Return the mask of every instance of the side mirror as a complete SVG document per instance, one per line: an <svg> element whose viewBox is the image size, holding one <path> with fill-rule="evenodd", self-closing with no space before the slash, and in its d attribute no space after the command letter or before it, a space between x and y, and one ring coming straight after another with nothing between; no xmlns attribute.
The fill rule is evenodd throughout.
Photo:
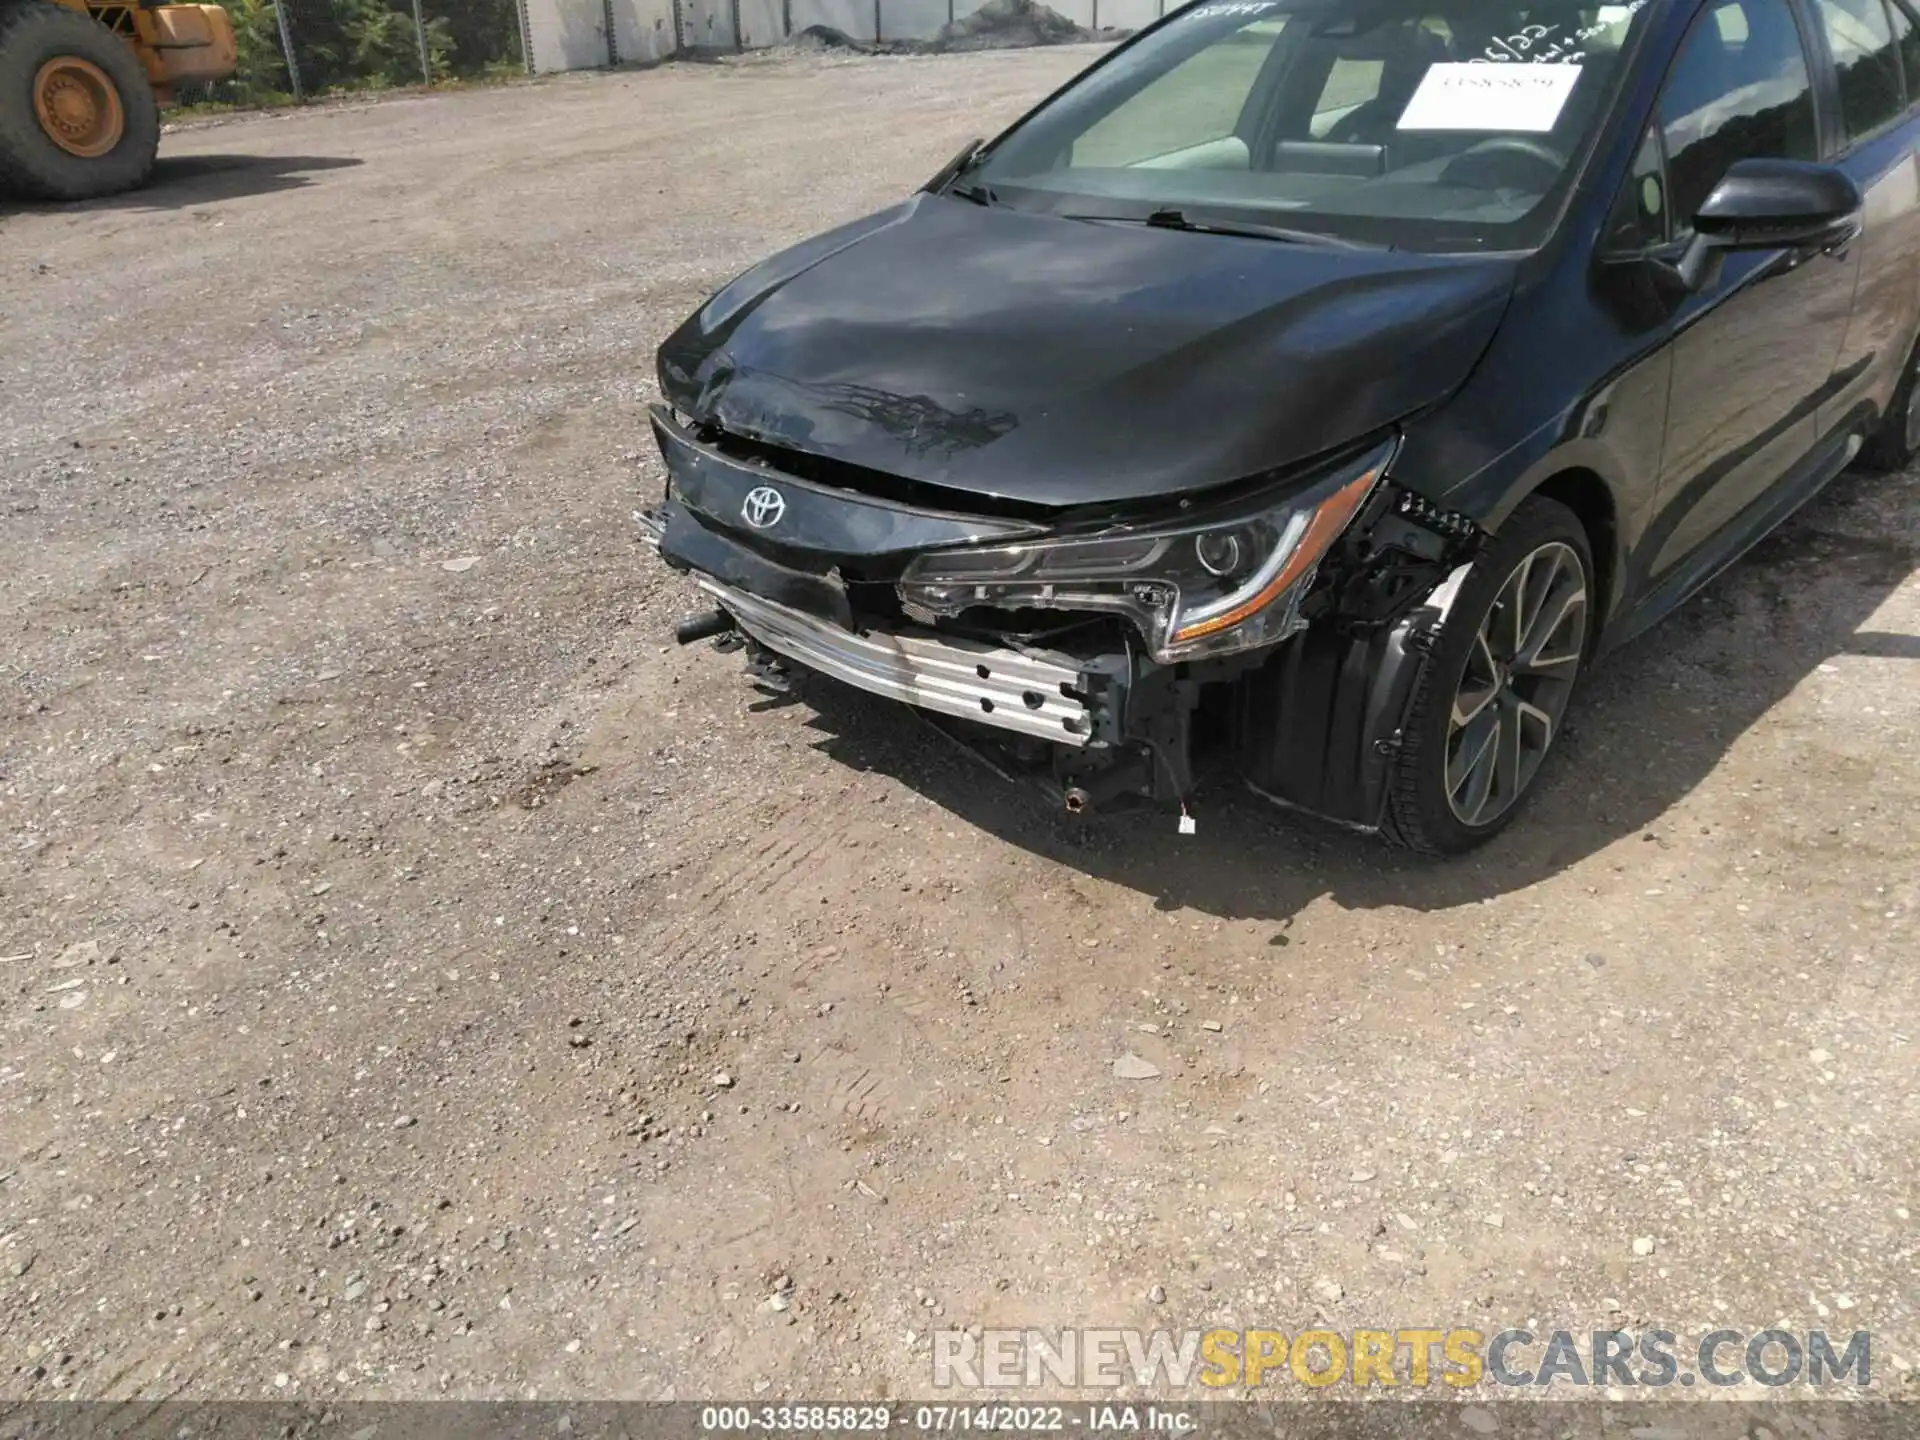
<svg viewBox="0 0 1920 1440"><path fill-rule="evenodd" d="M1856 183L1842 171L1828 165L1774 158L1747 158L1733 164L1693 217L1694 236L1673 268L1674 278L1687 290L1696 291L1713 282L1724 254L1735 251L1802 249L1832 250L1849 242L1861 232L1864 199Z"/></svg>

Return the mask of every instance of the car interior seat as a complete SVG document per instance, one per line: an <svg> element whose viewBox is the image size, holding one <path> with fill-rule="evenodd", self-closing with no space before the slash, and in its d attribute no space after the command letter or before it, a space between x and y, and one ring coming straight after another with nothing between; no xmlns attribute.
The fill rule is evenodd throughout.
<svg viewBox="0 0 1920 1440"><path fill-rule="evenodd" d="M1396 138L1397 123L1432 64L1450 59L1445 39L1420 27L1401 26L1383 56L1377 93L1340 118L1328 131L1324 138L1333 143L1386 145Z"/></svg>

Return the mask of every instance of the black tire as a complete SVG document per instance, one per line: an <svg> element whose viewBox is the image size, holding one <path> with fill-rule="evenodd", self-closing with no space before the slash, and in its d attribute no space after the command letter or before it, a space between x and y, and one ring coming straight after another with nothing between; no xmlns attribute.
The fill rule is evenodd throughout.
<svg viewBox="0 0 1920 1440"><path fill-rule="evenodd" d="M1552 749L1571 694L1589 653L1598 616L1593 601L1593 563L1586 531L1574 513L1556 502L1536 495L1521 503L1467 575L1436 638L1434 648L1413 695L1389 791L1383 838L1428 855L1458 855L1483 843L1510 823L1531 791L1541 758ZM1454 705L1467 674L1470 653L1479 654L1480 630L1525 562L1545 553L1567 570L1567 551L1577 562L1581 612L1577 637L1566 631L1557 650L1577 657L1552 667L1557 704L1540 750L1499 811L1475 824L1461 818L1447 780ZM1529 707L1529 724L1537 725L1540 708ZM1520 680L1515 666L1511 685L1538 683ZM1505 676L1509 667L1496 665L1496 676ZM1558 672L1566 664L1564 690Z"/></svg>
<svg viewBox="0 0 1920 1440"><path fill-rule="evenodd" d="M1916 381L1920 379L1920 344L1908 359L1887 410L1876 430L1869 436L1855 463L1864 469L1883 473L1904 470L1920 453L1920 393L1916 393Z"/></svg>
<svg viewBox="0 0 1920 1440"><path fill-rule="evenodd" d="M153 90L131 45L83 13L39 0L0 0L0 190L25 199L73 201L114 194L142 185L150 178L158 146L160 120ZM108 152L88 159L58 145L42 126L35 109L33 88L43 64L62 55L85 61L103 73L117 93L124 122L120 139Z"/></svg>

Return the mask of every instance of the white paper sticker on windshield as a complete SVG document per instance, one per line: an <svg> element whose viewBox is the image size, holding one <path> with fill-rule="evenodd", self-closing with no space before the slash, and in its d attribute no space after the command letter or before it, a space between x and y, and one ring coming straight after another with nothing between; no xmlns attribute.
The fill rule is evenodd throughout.
<svg viewBox="0 0 1920 1440"><path fill-rule="evenodd" d="M1581 73L1580 65L1555 62L1526 62L1494 64L1444 62L1432 64L1396 124L1399 130L1550 132Z"/></svg>

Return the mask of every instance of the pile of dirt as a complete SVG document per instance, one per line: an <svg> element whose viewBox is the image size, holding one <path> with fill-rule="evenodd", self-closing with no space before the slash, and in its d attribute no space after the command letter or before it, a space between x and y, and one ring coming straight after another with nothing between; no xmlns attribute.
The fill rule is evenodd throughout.
<svg viewBox="0 0 1920 1440"><path fill-rule="evenodd" d="M983 7L942 27L932 39L904 47L923 53L941 53L1092 42L1117 38L1128 32L1092 30L1077 24L1038 0L989 0Z"/></svg>
<svg viewBox="0 0 1920 1440"><path fill-rule="evenodd" d="M805 52L844 51L862 53L871 53L872 47L855 40L843 32L831 26L817 24L806 27L789 38L784 48Z"/></svg>
<svg viewBox="0 0 1920 1440"><path fill-rule="evenodd" d="M822 24L809 25L775 46L724 57L724 63L751 65L777 64L800 56L842 54L865 55L921 55L1024 48L1064 44L1117 41L1135 33L1128 29L1088 29L1037 0L989 0L984 6L942 27L934 36L924 39L886 39L870 42L857 39L834 27Z"/></svg>
<svg viewBox="0 0 1920 1440"><path fill-rule="evenodd" d="M744 50L739 53L717 57L722 66L749 70L781 66L812 57L824 59L836 56L866 56L886 52L890 47L878 46L858 40L831 26L816 23L797 31L776 45Z"/></svg>

